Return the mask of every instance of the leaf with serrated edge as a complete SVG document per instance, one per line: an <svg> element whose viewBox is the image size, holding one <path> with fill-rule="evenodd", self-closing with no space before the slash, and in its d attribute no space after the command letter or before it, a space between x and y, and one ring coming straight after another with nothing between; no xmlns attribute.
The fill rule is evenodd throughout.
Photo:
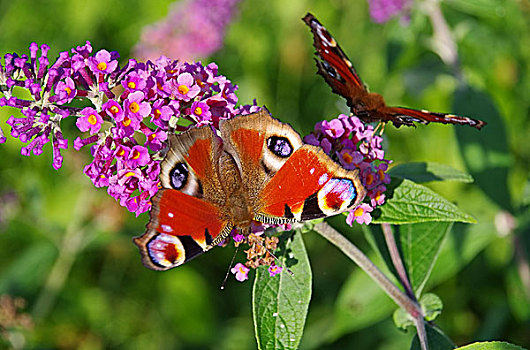
<svg viewBox="0 0 530 350"><path fill-rule="evenodd" d="M479 342L460 347L454 350L527 350L520 346L512 344L506 342L496 341L490 342Z"/></svg>
<svg viewBox="0 0 530 350"><path fill-rule="evenodd" d="M294 275L289 274L285 269L278 275L271 278L266 267L257 268L253 289L253 312L255 331L259 349L297 349L302 336L311 294L311 271L305 247L300 233L296 232L286 243L286 252L278 257L282 264L290 269Z"/></svg>
<svg viewBox="0 0 530 350"><path fill-rule="evenodd" d="M396 165L391 168L388 172L391 176L403 179L408 179L417 182L444 181L449 180L458 181L466 183L474 182L472 176L467 173L447 165L434 162L411 162Z"/></svg>
<svg viewBox="0 0 530 350"><path fill-rule="evenodd" d="M394 179L387 194L387 200L385 204L374 210L372 223L408 224L413 223L437 221L454 222L477 223L474 218L460 210L458 207L427 187L417 184L409 180L398 180Z"/></svg>

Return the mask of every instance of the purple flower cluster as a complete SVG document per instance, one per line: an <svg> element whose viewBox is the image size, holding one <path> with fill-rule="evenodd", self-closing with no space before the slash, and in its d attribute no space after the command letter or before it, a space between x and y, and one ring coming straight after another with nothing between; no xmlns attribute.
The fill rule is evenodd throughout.
<svg viewBox="0 0 530 350"><path fill-rule="evenodd" d="M383 23L389 20L393 17L400 15L404 15L403 19L408 23L408 12L412 4L412 0L368 0L369 8L370 15L373 21L377 23Z"/></svg>
<svg viewBox="0 0 530 350"><path fill-rule="evenodd" d="M346 222L352 226L353 222L369 224L371 220L370 213L375 206L383 204L385 199L386 184L390 183L390 177L386 172L390 161L385 159L382 147L382 138L374 134L374 128L370 125L365 125L358 117L341 114L338 118L328 121L323 121L316 124L313 133L304 137L304 142L322 147L325 152L347 169L359 169L362 183L367 190L367 195L370 199L371 205L364 203L350 211Z"/></svg>
<svg viewBox="0 0 530 350"><path fill-rule="evenodd" d="M237 98L235 94L237 87L225 77L218 74L218 68L214 63L204 66L200 63L189 63L173 61L161 56L156 62L141 63L131 59L122 69L117 62L118 53L101 50L92 55L92 46L88 42L70 52L61 52L56 62L50 66L46 54L49 48L45 45L41 46L41 56L37 58L38 47L35 43L30 46L30 57L13 54L4 55L5 65L0 67L0 91L4 95L0 100L0 105L18 108L22 112L23 118L10 117L7 122L11 127L11 135L27 144L21 151L22 155L41 154L46 143L52 142L54 159L53 166L58 170L62 164L60 149L68 149L68 141L62 136L61 121L69 116L77 118L75 123L80 131L86 133L86 138L78 137L73 143L76 151L89 144L93 161L84 168L84 173L90 177L96 187L108 187L108 193L137 215L150 209L150 199L158 190L161 155L160 151L166 146L168 129L185 130L191 126L213 124L216 128L220 120L257 109L255 105L236 108ZM25 88L30 91L33 100L25 100L13 96L13 87ZM92 105L84 108L76 108L68 105L74 98L88 100ZM0 134L0 141L6 141L4 136Z"/></svg>
<svg viewBox="0 0 530 350"><path fill-rule="evenodd" d="M140 59L153 59L162 55L178 58L187 61L191 61L210 56L213 53L221 48L227 27L237 12L237 5L241 0L187 0L174 3L166 18L159 22L147 27L143 31L140 43L134 48L134 55Z"/></svg>

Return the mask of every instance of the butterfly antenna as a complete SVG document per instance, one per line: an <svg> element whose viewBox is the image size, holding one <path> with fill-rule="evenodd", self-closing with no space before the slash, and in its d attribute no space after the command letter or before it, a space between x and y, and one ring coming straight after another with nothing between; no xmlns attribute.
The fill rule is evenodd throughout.
<svg viewBox="0 0 530 350"><path fill-rule="evenodd" d="M286 270L289 274L289 275L294 276L294 272L287 267L283 265L281 261L266 247L260 242L258 241L256 242L262 247L273 257L275 261L281 268Z"/></svg>
<svg viewBox="0 0 530 350"><path fill-rule="evenodd" d="M224 290L227 280L227 279L229 275L233 264L235 260L235 258L237 254L239 246L237 246L233 256L232 258L229 266L224 279L220 287L221 290Z"/></svg>

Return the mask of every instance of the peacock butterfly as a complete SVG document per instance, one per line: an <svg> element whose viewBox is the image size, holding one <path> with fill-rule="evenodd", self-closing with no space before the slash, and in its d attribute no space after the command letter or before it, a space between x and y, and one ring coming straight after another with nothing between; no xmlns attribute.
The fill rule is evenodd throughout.
<svg viewBox="0 0 530 350"><path fill-rule="evenodd" d="M269 224L282 224L315 219L338 214L359 205L367 192L361 183L358 170L346 170L332 160L321 148L303 143L299 134L290 126L274 118L264 109L256 113L234 117L219 123L220 136L208 125L191 129L183 133L170 136L170 149L161 164L160 178L162 187L153 198L149 221L146 232L142 236L133 238L139 248L144 266L154 270L166 270L180 265L209 250L226 239L234 227L246 236L250 233L251 221L257 221Z"/></svg>
<svg viewBox="0 0 530 350"><path fill-rule="evenodd" d="M415 126L414 122L425 124L433 122L452 124L468 125L479 129L486 125L484 121L451 114L433 112L402 107L388 107L380 94L369 92L363 83L352 64L337 42L327 30L312 14L308 13L302 20L310 27L314 40L313 44L316 50L315 55L320 59L315 59L319 73L331 87L333 92L340 95L346 99L352 113L365 122L381 121L386 122L390 121L397 127L402 125Z"/></svg>

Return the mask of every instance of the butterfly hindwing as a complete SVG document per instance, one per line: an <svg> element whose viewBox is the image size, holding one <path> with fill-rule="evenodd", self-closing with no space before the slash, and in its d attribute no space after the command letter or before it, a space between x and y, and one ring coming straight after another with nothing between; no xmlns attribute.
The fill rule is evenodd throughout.
<svg viewBox="0 0 530 350"><path fill-rule="evenodd" d="M452 114L432 112L425 110L419 110L401 107L385 107L382 112L390 116L389 121L398 120L402 124L410 126L414 126L413 122L418 122L423 124L427 124L431 122L434 122L446 124L456 124L473 126L478 129L482 128L486 124L484 121L475 119L469 117L456 115Z"/></svg>
<svg viewBox="0 0 530 350"><path fill-rule="evenodd" d="M227 220L223 220L223 214L216 205L173 189L161 189L153 199L153 204L151 212L151 219L147 226L147 230L145 234L134 239L135 244L139 247L144 265L149 268L156 270L166 270L180 265L207 251L217 244L221 238L226 237L233 227Z"/></svg>
<svg viewBox="0 0 530 350"><path fill-rule="evenodd" d="M297 221L304 221L338 214L347 210L354 208L361 203L366 193L365 189L361 183L358 170L346 170L332 160L321 148L310 145L304 145L295 151L276 174L266 185L260 193L261 202L258 212L258 220L271 223L281 222L285 219L293 219Z"/></svg>
<svg viewBox="0 0 530 350"><path fill-rule="evenodd" d="M177 135L172 135L170 139L171 146L161 166L160 176L162 187L152 201L151 218L145 234L134 239L141 252L144 265L155 270L165 270L180 265L215 246L228 235L233 226L222 207L225 201L225 195L219 179L216 167L221 151L221 143L209 127L202 127Z"/></svg>

